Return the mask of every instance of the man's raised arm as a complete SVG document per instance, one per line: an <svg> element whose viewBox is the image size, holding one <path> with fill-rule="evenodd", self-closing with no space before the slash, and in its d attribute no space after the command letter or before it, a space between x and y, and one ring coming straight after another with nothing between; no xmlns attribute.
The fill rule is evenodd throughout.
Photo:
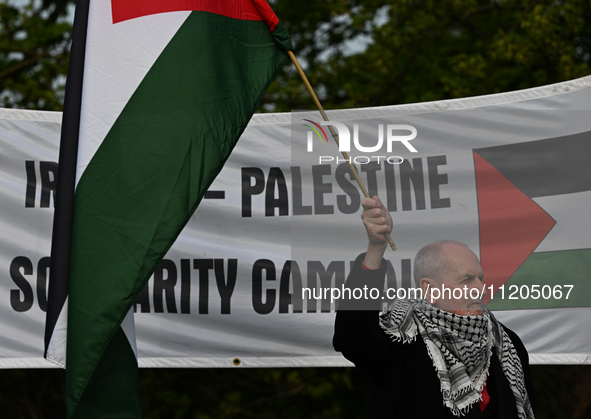
<svg viewBox="0 0 591 419"><path fill-rule="evenodd" d="M369 240L367 252L363 262L366 267L370 269L378 269L382 262L383 256L388 244L385 234L392 232L392 219L388 211L382 203L377 195L372 198L363 198L362 203L364 210L361 215L367 234Z"/></svg>
<svg viewBox="0 0 591 419"><path fill-rule="evenodd" d="M372 198L365 198L362 202L364 210L361 216L369 239L367 254L358 256L346 283L346 288L351 290L351 297L342 299L339 303L335 324L335 332L333 340L333 347L347 358L358 365L362 365L372 358L369 354L376 355L383 350L383 333L379 326L378 314L382 304L381 295L384 285L386 266L383 256L388 244L385 234L392 231L392 220L389 213L376 195ZM376 288L380 290L380 298L375 300L368 298L355 298L354 295L367 295L362 290Z"/></svg>

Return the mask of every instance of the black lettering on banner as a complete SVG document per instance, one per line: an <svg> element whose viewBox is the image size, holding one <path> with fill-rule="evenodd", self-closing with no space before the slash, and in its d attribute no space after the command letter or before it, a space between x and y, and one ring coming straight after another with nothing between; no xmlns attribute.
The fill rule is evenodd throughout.
<svg viewBox="0 0 591 419"><path fill-rule="evenodd" d="M284 175L279 167L272 167L270 170L266 185L265 202L265 216L275 216L275 208L278 208L280 216L288 215L289 211L288 192ZM275 186L277 186L278 194L277 199L275 196Z"/></svg>
<svg viewBox="0 0 591 419"><path fill-rule="evenodd" d="M27 182L26 190L25 203L25 208L35 208L36 188L37 182L36 178L35 165L35 161L25 161L25 165Z"/></svg>
<svg viewBox="0 0 591 419"><path fill-rule="evenodd" d="M382 170L380 165L377 161L373 161L366 164L361 164L361 171L367 173L367 179L366 188L370 197L373 197L374 195L378 195L377 174L376 172Z"/></svg>
<svg viewBox="0 0 591 419"><path fill-rule="evenodd" d="M241 172L242 174L241 178L242 200L242 217L252 217L252 195L261 194L265 188L264 173L260 168L252 167L247 168L242 168ZM252 179L256 182L252 185Z"/></svg>
<svg viewBox="0 0 591 419"><path fill-rule="evenodd" d="M398 199L401 198L403 211L413 210L412 196L414 192L415 202L414 209L419 210L426 209L425 177L428 177L431 209L450 207L450 198L441 198L440 186L449 183L447 174L439 172L439 167L447 164L445 155L427 157L427 163L425 167L421 158L416 158L411 161L405 161L396 165L383 161L384 168L376 161L360 165L360 172L367 173L366 187L370 196L380 195L378 184L378 174L383 170L386 190L381 192L381 198L390 212L398 211ZM347 164L338 165L335 174L335 179L338 185L348 196L340 194L336 196L337 209L342 213L349 214L359 211L361 197ZM320 190L315 190L315 199L321 198L320 203L323 204L323 198ZM400 198L397 193L397 175L400 180ZM318 188L318 183L321 179L318 175L313 187ZM350 196L351 202L347 203Z"/></svg>
<svg viewBox="0 0 591 419"><path fill-rule="evenodd" d="M346 195L337 195L336 200L339 211L344 214L351 214L357 212L361 203L359 188L354 180L354 177L347 163L343 163L338 166L335 172L335 178L339 186L346 194ZM347 204L347 194L349 197L351 202ZM346 179L347 175L350 180Z"/></svg>
<svg viewBox="0 0 591 419"><path fill-rule="evenodd" d="M386 207L388 211L393 212L397 211L397 205L396 182L396 178L393 164L390 164L385 161L384 162L385 181L387 198L386 203Z"/></svg>
<svg viewBox="0 0 591 419"><path fill-rule="evenodd" d="M32 286L23 275L33 275L33 265L30 259L24 256L20 256L13 259L9 268L10 276L19 289L14 289L10 290L10 297L11 307L18 312L23 312L31 309L34 301L34 296Z"/></svg>
<svg viewBox="0 0 591 419"><path fill-rule="evenodd" d="M301 172L300 167L295 166L290 168L291 173L292 189L292 208L293 215L308 215L312 214L312 205L303 205L302 183Z"/></svg>
<svg viewBox="0 0 591 419"><path fill-rule="evenodd" d="M180 314L191 314L191 291L192 285L191 280L192 274L191 259L180 259L180 270L176 263L171 260L163 259L155 270L151 281L143 288L135 302L134 309L137 313L137 305L141 305L141 313L151 313L150 284L152 284L154 313L178 313L176 294L180 286ZM193 268L198 271L199 285L198 310L199 314L209 314L209 271L213 269L219 294L221 299L221 314L230 314L231 298L236 284L238 259L228 259L227 275L224 266L224 259L193 259Z"/></svg>
<svg viewBox="0 0 591 419"><path fill-rule="evenodd" d="M182 314L190 314L191 287L191 270L190 259L181 259L181 295L180 308Z"/></svg>
<svg viewBox="0 0 591 419"><path fill-rule="evenodd" d="M38 303L39 307L43 312L47 311L47 287L49 279L50 257L44 257L39 260L37 270L37 282L36 286Z"/></svg>
<svg viewBox="0 0 591 419"><path fill-rule="evenodd" d="M151 310L150 306L149 293L149 283L148 281L138 296L134 304L134 312L137 312L137 305L140 304L141 308L141 313L149 313Z"/></svg>
<svg viewBox="0 0 591 419"><path fill-rule="evenodd" d="M49 208L52 195L55 203L55 197L57 185L58 162L42 161L39 164L41 184L40 204L40 208ZM35 166L35 161L29 161L25 161L25 167L27 182L25 196L25 208L34 208L35 206L37 187L37 176Z"/></svg>
<svg viewBox="0 0 591 419"><path fill-rule="evenodd" d="M314 190L314 214L334 214L334 209L333 205L324 205L324 195L332 193L332 183L323 183L323 176L331 174L331 165L313 165L312 170Z"/></svg>
<svg viewBox="0 0 591 419"><path fill-rule="evenodd" d="M412 182L416 203L416 209L421 210L426 208L425 203L425 197L422 160L419 158L414 158L412 166L408 160L406 160L399 165L400 169L400 177L402 201L402 207L403 211L413 210L412 209L410 182Z"/></svg>
<svg viewBox="0 0 591 419"><path fill-rule="evenodd" d="M224 271L224 259L214 259L214 269L218 291L221 298L221 314L231 314L231 298L235 287L237 276L237 265L238 259L228 259L228 271L227 280Z"/></svg>
<svg viewBox="0 0 591 419"><path fill-rule="evenodd" d="M312 183L303 183L301 167L291 166L292 196L289 196L287 185L283 171L278 167L270 168L268 179L262 169L254 167L242 168L242 217L252 217L252 196L265 193L265 216L289 215L289 200L292 200L292 215L334 214L334 205L327 203L333 194L332 165L328 164L311 165ZM372 161L359 165L359 172L366 174L365 184L370 196L380 195L378 176L384 173L385 191L381 191L381 197L390 212L398 211L399 198L402 202L401 209L405 211L426 209L426 181L428 180L431 208L434 209L451 207L450 198L441 197L440 186L448 184L448 174L439 172L447 163L446 155L426 157L426 163L420 158L405 160L399 164L393 164L386 160L382 162ZM360 209L362 196L348 165L342 162L335 169L334 178L338 186L344 193L336 194L336 206L338 211L344 214L356 213ZM303 202L304 187L313 187L313 205ZM398 195L398 181L400 186L400 195Z"/></svg>
<svg viewBox="0 0 591 419"><path fill-rule="evenodd" d="M271 313L275 305L276 294L276 290L272 289L267 289L265 293L265 299L263 302L263 272L265 272L264 276L266 281L276 281L276 269L274 264L271 260L265 259L258 259L253 266L252 275L252 301L254 310L259 314L267 314Z"/></svg>
<svg viewBox="0 0 591 419"><path fill-rule="evenodd" d="M55 197L57 184L58 166L57 162L40 161L40 170L41 184L42 188L41 191L40 208L49 208L51 195L53 194L53 199L55 203Z"/></svg>
<svg viewBox="0 0 591 419"><path fill-rule="evenodd" d="M296 261L286 261L281 274L279 294L279 313L289 313L289 305L293 305L293 313L302 313L303 309L302 288L302 282L300 269ZM290 294L290 284L291 284L292 291Z"/></svg>
<svg viewBox="0 0 591 419"><path fill-rule="evenodd" d="M214 259L193 259L193 267L199 271L199 288L198 311L199 314L208 314L209 290L209 270L213 269L214 263Z"/></svg>
<svg viewBox="0 0 591 419"><path fill-rule="evenodd" d="M445 165L447 164L445 154L440 156L427 157L428 174L430 194L431 208L447 208L451 207L450 198L441 198L440 193L440 186L443 185L448 184L448 178L447 174L438 174L438 166Z"/></svg>
<svg viewBox="0 0 591 419"><path fill-rule="evenodd" d="M177 282L177 269L175 264L173 261L166 259L162 259L160 263L154 272L153 296L154 300L154 311L157 313L164 313L163 298L166 298L167 313L177 313L174 289Z"/></svg>
<svg viewBox="0 0 591 419"><path fill-rule="evenodd" d="M330 292L325 296L322 294L324 289L335 287L340 289L345 281L345 261L332 261L326 269L321 261L308 261L307 288L311 290L311 298L307 302L307 313L315 313L317 309L316 301L321 299L321 312L331 312L331 299ZM320 290L317 290L318 284L317 277L320 277ZM332 279L334 276L334 286Z"/></svg>

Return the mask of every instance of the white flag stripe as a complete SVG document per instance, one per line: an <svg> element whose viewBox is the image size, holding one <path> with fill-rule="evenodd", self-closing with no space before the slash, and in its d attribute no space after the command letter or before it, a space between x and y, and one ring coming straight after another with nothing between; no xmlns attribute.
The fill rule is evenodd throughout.
<svg viewBox="0 0 591 419"><path fill-rule="evenodd" d="M68 302L67 297L59 315L47 349L46 359L60 366L65 368L66 364L66 355L67 333L67 324Z"/></svg>
<svg viewBox="0 0 591 419"><path fill-rule="evenodd" d="M557 222L552 229L536 249L535 252L543 252L582 249L587 249L591 248L591 191L577 193L542 197L532 199L553 218Z"/></svg>
<svg viewBox="0 0 591 419"><path fill-rule="evenodd" d="M162 51L176 33L191 12L187 11L155 14L112 24L111 1L91 1L90 5L85 64L80 134L81 141L78 153L78 167L76 177L76 185L83 172L124 107Z"/></svg>
<svg viewBox="0 0 591 419"><path fill-rule="evenodd" d="M136 338L136 334L134 318L134 312L133 307L129 310L126 316L121 323L121 327L126 336L131 347L137 360L138 356Z"/></svg>

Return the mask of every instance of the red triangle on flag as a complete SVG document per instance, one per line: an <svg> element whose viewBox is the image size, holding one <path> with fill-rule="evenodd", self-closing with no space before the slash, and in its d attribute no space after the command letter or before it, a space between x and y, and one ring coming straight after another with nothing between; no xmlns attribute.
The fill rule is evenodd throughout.
<svg viewBox="0 0 591 419"><path fill-rule="evenodd" d="M502 285L507 281L536 248L556 222L537 204L522 192L494 167L475 152L474 153L479 218L480 240L480 253L481 263L485 276L485 283L488 291L488 295L484 302L486 304L498 289ZM493 285L493 294L489 290L489 285Z"/></svg>

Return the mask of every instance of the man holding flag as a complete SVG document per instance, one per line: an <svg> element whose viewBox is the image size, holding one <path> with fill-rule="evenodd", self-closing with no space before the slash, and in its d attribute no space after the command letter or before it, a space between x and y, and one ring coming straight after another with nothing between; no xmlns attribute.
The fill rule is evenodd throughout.
<svg viewBox="0 0 591 419"><path fill-rule="evenodd" d="M500 323L482 303L484 287L483 282L484 274L477 256L463 244L451 241L431 243L418 251L414 263L414 276L424 299L397 299L378 317L382 300L367 301L343 300L337 313L333 346L365 372L370 386L373 418L392 417L415 418L445 418L464 417L469 418L530 419L534 417L531 401L532 390L527 351L518 336ZM383 289L386 267L383 257L387 244L385 234L392 231L392 220L388 211L378 197L363 199L362 217L369 239L368 252L358 257L347 281L347 287L354 289L374 288ZM463 290L460 298L452 291Z"/></svg>
<svg viewBox="0 0 591 419"><path fill-rule="evenodd" d="M46 328L46 358L66 367L67 418L117 417L122 418L141 417L141 410L133 318L130 308L152 273L195 210L231 152L272 79L288 58L286 49L293 49L289 36L265 0L237 0L218 2L194 0L156 1L79 1L77 5L59 159L58 195L54 223L49 305Z"/></svg>

